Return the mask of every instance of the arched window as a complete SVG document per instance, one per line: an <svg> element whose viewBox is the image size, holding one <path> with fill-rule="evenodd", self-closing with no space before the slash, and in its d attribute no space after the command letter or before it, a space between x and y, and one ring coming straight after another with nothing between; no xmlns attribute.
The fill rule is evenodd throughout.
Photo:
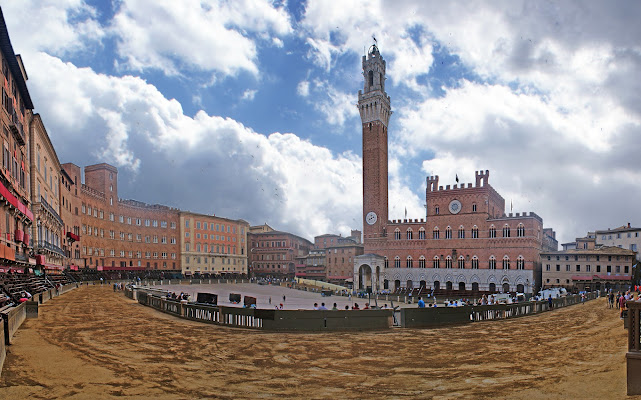
<svg viewBox="0 0 641 400"><path fill-rule="evenodd" d="M491 225L489 231L489 237L492 238L496 238L496 229L494 225Z"/></svg>
<svg viewBox="0 0 641 400"><path fill-rule="evenodd" d="M525 237L525 228L523 224L521 223L520 223L517 228L517 237Z"/></svg>
<svg viewBox="0 0 641 400"><path fill-rule="evenodd" d="M424 240L425 238L425 229L421 227L419 230L419 240Z"/></svg>
<svg viewBox="0 0 641 400"><path fill-rule="evenodd" d="M406 233L407 237L408 240L412 240L413 238L413 232L411 228L408 228Z"/></svg>
<svg viewBox="0 0 641 400"><path fill-rule="evenodd" d="M426 268L426 261L424 256L422 254L419 259L419 268Z"/></svg>
<svg viewBox="0 0 641 400"><path fill-rule="evenodd" d="M477 256L475 254L472 259L472 264L471 268L474 269L478 269L479 267L479 260Z"/></svg>
<svg viewBox="0 0 641 400"><path fill-rule="evenodd" d="M396 256L394 260L394 268L399 268L401 267L400 262L400 257L398 256Z"/></svg>
<svg viewBox="0 0 641 400"><path fill-rule="evenodd" d="M472 205L472 212L477 212L477 206L474 202Z"/></svg>
<svg viewBox="0 0 641 400"><path fill-rule="evenodd" d="M389 262L387 257L385 257L384 260L384 268L389 268Z"/></svg>
<svg viewBox="0 0 641 400"><path fill-rule="evenodd" d="M440 268L440 260L438 256L434 256L433 261L433 268L437 268L436 269Z"/></svg>
<svg viewBox="0 0 641 400"><path fill-rule="evenodd" d="M446 267L447 269L451 269L452 267L452 260L451 256L448 255L446 258Z"/></svg>
<svg viewBox="0 0 641 400"><path fill-rule="evenodd" d="M465 267L465 261L464 256L460 255L458 259L458 268L460 269L464 269Z"/></svg>
<svg viewBox="0 0 641 400"><path fill-rule="evenodd" d="M524 270L525 265L525 261L523 257L524 256L519 255L519 256L517 259L517 270Z"/></svg>
<svg viewBox="0 0 641 400"><path fill-rule="evenodd" d="M408 256L406 260L406 268L413 268L413 261L411 256Z"/></svg>
<svg viewBox="0 0 641 400"><path fill-rule="evenodd" d="M492 255L489 260L489 269L494 270L496 269L496 260L495 256Z"/></svg>
<svg viewBox="0 0 641 400"><path fill-rule="evenodd" d="M433 230L433 239L439 239L439 228L437 227L436 226Z"/></svg>
<svg viewBox="0 0 641 400"><path fill-rule="evenodd" d="M510 269L510 261L508 256L506 254L503 258L503 269Z"/></svg>
<svg viewBox="0 0 641 400"><path fill-rule="evenodd" d="M458 238L465 238L465 231L463 226L461 225L458 230Z"/></svg>
<svg viewBox="0 0 641 400"><path fill-rule="evenodd" d="M372 85L373 87L373 71L370 70L368 73L368 80L370 88Z"/></svg>
<svg viewBox="0 0 641 400"><path fill-rule="evenodd" d="M401 236L400 229L396 228L395 233L394 231L395 237L396 240L400 240L401 238Z"/></svg>
<svg viewBox="0 0 641 400"><path fill-rule="evenodd" d="M198 242L198 244L196 244L196 251L199 252L201 251L201 246Z"/></svg>
<svg viewBox="0 0 641 400"><path fill-rule="evenodd" d="M478 228L475 224L472 229L472 238L478 238L479 236Z"/></svg>
<svg viewBox="0 0 641 400"><path fill-rule="evenodd" d="M503 228L503 237L510 237L510 228L508 224L505 224Z"/></svg>
<svg viewBox="0 0 641 400"><path fill-rule="evenodd" d="M450 226L447 226L445 234L445 238L447 239L451 239L452 237L452 230Z"/></svg>

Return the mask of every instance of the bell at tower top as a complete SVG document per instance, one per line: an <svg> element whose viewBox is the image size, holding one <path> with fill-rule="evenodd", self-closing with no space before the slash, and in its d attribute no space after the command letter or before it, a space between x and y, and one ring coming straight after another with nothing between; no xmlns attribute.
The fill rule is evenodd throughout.
<svg viewBox="0 0 641 400"><path fill-rule="evenodd" d="M386 126L388 125L389 117L392 113L390 105L390 99L385 90L385 83L386 63L375 43L369 49L367 55L363 55L362 60L364 83L363 91L359 90L359 109L363 123L367 122L380 121Z"/></svg>
<svg viewBox="0 0 641 400"><path fill-rule="evenodd" d="M374 44L368 49L368 54L363 56L362 59L363 74L365 78L364 87L364 93L366 93L377 90L383 93L385 92L385 76L386 62L381 56L378 47Z"/></svg>

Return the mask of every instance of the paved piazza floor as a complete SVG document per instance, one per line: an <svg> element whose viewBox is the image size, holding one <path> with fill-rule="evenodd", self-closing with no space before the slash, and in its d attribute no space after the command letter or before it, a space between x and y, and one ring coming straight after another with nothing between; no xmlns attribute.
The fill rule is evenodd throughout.
<svg viewBox="0 0 641 400"><path fill-rule="evenodd" d="M239 284L230 284L225 283L221 284L167 285L159 285L154 287L172 291L177 293L184 292L189 293L195 300L197 292L204 292L218 294L218 305L239 306L229 303L229 293L238 293L244 296L247 295L257 298L257 308L273 308L283 302L283 308L291 310L298 309L313 309L314 303L318 303L319 307L323 301L330 310L335 302L340 309L344 309L346 305L351 308L353 303L357 303L361 309L369 300L367 299L352 297L351 302L348 297L338 296L323 297L320 293L309 292L272 285L261 285L249 283ZM379 301L378 303L381 307L386 304L390 307L392 303L390 302ZM268 302L271 296L271 304ZM375 304L374 299L371 304ZM285 295L285 301L282 300ZM394 302L395 306L399 304Z"/></svg>

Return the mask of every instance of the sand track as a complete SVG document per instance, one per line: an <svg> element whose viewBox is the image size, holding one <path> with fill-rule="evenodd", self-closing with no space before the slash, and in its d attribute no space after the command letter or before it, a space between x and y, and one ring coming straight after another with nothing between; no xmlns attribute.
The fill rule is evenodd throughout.
<svg viewBox="0 0 641 400"><path fill-rule="evenodd" d="M633 398L625 396L625 369L626 333L616 311L607 309L603 299L538 315L504 321L486 322L435 329L397 329L387 332L345 333L267 333L218 327L178 319L141 306L107 287L92 286L75 290L41 305L39 319L28 319L13 339L0 382L0 399L97 399L114 397L170 399L221 398L342 398L511 398L532 400L562 398L606 399Z"/></svg>

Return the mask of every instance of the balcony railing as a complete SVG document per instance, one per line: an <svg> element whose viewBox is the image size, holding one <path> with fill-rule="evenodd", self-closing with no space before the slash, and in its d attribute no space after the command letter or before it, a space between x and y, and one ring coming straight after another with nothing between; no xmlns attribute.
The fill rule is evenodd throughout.
<svg viewBox="0 0 641 400"><path fill-rule="evenodd" d="M59 247L49 242L45 241L39 241L36 243L34 243L34 250L37 251L43 249L45 249L59 254L64 257L65 256L65 252Z"/></svg>
<svg viewBox="0 0 641 400"><path fill-rule="evenodd" d="M14 109L13 111L10 125L10 129L13 134L18 142L20 146L24 146L26 142L25 141L23 126L19 119L17 114Z"/></svg>
<svg viewBox="0 0 641 400"><path fill-rule="evenodd" d="M43 207L44 208L53 215L60 224L64 225L64 224L61 218L57 212L52 208L44 198L42 195L40 201Z"/></svg>

